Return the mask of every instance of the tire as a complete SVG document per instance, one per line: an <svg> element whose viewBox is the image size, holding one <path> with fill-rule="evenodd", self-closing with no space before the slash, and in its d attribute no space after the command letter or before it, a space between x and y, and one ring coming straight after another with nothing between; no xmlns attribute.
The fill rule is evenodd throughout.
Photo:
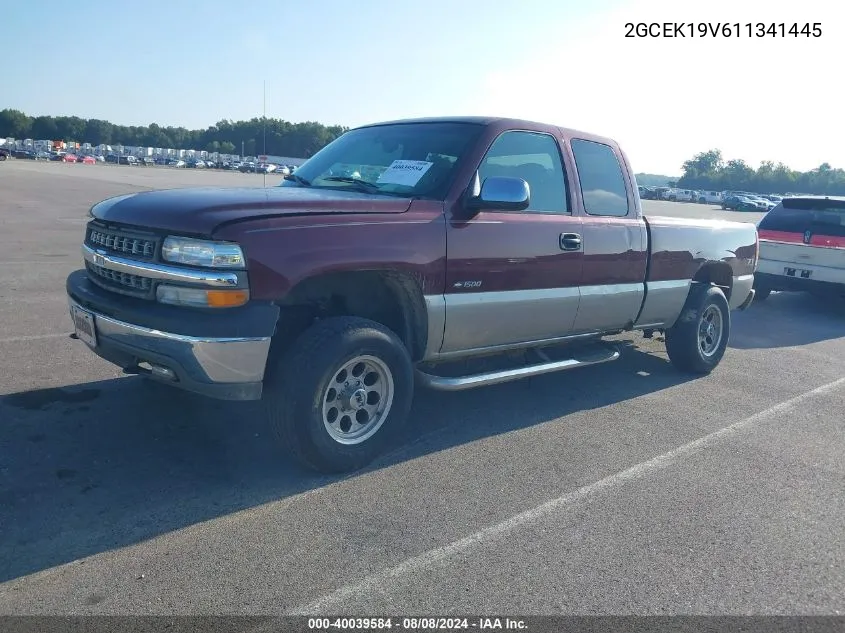
<svg viewBox="0 0 845 633"><path fill-rule="evenodd" d="M345 473L363 468L384 452L404 427L411 407L414 386L412 361L405 346L395 333L377 322L355 317L331 317L317 322L296 339L287 351L269 366L265 382L264 401L268 420L276 437L302 466L323 473Z"/></svg>
<svg viewBox="0 0 845 633"><path fill-rule="evenodd" d="M682 372L697 374L708 374L719 364L726 350L731 330L730 309L726 298L720 287L694 283L680 316L675 324L665 332L665 336L667 353L672 364ZM700 331L706 319L716 327L705 339L700 336Z"/></svg>

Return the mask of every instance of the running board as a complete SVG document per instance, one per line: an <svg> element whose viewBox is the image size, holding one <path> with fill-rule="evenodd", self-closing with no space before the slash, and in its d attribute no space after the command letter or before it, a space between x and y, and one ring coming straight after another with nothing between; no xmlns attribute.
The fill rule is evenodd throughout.
<svg viewBox="0 0 845 633"><path fill-rule="evenodd" d="M554 361L548 358L542 350L535 350L536 355L545 360L541 363L485 373L454 377L447 377L430 374L416 369L416 377L421 385L437 390L446 391L458 391L497 384L534 376L608 362L616 360L621 356L617 349L601 348L571 358Z"/></svg>

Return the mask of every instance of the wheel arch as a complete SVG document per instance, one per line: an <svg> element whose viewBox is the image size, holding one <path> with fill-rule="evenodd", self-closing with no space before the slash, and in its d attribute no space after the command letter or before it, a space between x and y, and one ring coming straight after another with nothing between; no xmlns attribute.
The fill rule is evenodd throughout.
<svg viewBox="0 0 845 633"><path fill-rule="evenodd" d="M302 332L318 319L334 316L357 316L378 322L395 332L406 346L413 361L421 359L427 344L428 332L428 323L424 298L420 282L411 274L393 270L371 269L320 273L300 281L282 298L275 302L280 308L280 315L274 338L274 347L284 349Z"/></svg>
<svg viewBox="0 0 845 633"><path fill-rule="evenodd" d="M701 284L714 285L722 289L725 295L726 299L730 300L731 293L733 289L733 270L728 263L719 261L709 261L702 264L695 273L692 279L692 284Z"/></svg>

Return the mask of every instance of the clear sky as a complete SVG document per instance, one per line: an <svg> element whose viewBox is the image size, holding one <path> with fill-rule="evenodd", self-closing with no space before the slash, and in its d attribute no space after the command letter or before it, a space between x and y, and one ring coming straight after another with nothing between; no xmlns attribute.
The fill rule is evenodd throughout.
<svg viewBox="0 0 845 633"><path fill-rule="evenodd" d="M229 0L74 0L0 0L0 108L13 107L32 115L74 115L130 125L154 123L202 129L224 118L244 119L262 115L264 80L267 84L267 116L348 125L412 116L475 114L518 116L611 136L623 145L638 172L681 174L680 164L697 152L719 147L727 158L743 158L755 166L762 160L780 161L803 171L825 162L845 168L845 120L842 115L845 3L840 0L392 0L334 0L265 2ZM822 37L624 38L629 22L821 23Z"/></svg>

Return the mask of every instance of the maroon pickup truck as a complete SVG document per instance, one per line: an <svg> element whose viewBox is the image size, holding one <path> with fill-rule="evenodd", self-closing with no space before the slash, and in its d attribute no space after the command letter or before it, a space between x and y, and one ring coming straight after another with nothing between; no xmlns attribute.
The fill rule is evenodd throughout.
<svg viewBox="0 0 845 633"><path fill-rule="evenodd" d="M614 360L620 352L601 338L626 331L664 332L669 359L681 371L706 374L721 361L730 336L731 310L749 306L759 252L754 224L644 217L635 180L626 156L613 140L554 126L511 119L462 117L397 121L354 128L324 148L274 188L184 189L143 192L111 198L93 206L82 249L86 267L71 274L66 283L75 334L98 355L134 373L218 399L264 400L269 421L283 444L305 465L326 472L361 468L385 449L407 419L416 385L445 390L458 390Z"/></svg>

